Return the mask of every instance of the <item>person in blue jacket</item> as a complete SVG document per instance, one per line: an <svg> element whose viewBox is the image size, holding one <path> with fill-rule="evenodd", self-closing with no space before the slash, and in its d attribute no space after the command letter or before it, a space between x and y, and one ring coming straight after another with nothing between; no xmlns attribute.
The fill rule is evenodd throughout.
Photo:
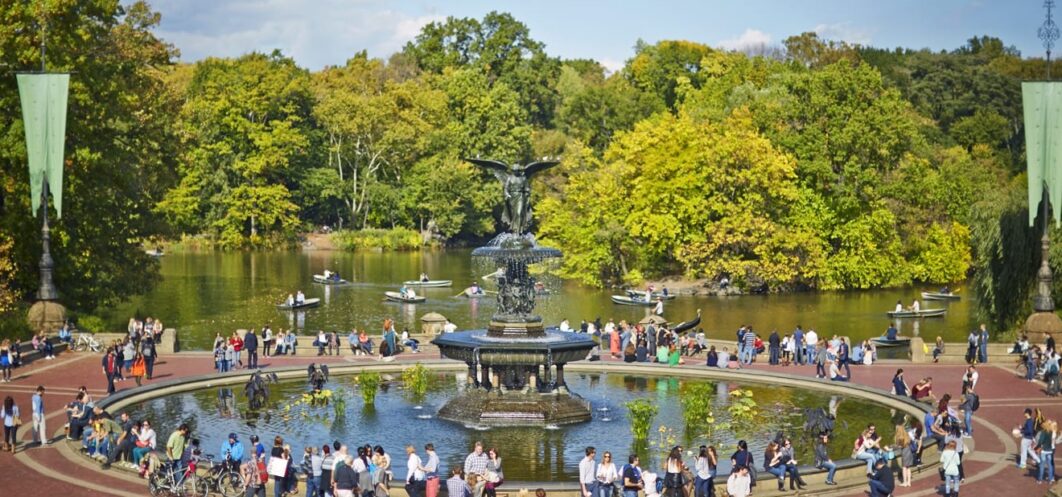
<svg viewBox="0 0 1062 497"><path fill-rule="evenodd" d="M228 437L227 441L223 442L219 453L221 456L227 463L236 465L238 467L242 461L244 453L244 448L236 433L230 433Z"/></svg>

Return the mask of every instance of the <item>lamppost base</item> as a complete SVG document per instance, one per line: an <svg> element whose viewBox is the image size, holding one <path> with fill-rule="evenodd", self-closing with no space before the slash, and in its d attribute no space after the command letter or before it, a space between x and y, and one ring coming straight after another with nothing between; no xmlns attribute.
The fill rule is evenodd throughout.
<svg viewBox="0 0 1062 497"><path fill-rule="evenodd" d="M31 328L34 332L43 331L50 333L54 333L58 331L66 321L67 317L67 310L63 305L55 301L47 300L42 300L36 302L31 306L27 315L27 320Z"/></svg>
<svg viewBox="0 0 1062 497"><path fill-rule="evenodd" d="M1062 319L1055 312L1034 312L1026 321L1023 327L1023 331L1028 337L1031 343L1042 343L1046 338L1046 334L1050 332L1053 336L1062 337Z"/></svg>

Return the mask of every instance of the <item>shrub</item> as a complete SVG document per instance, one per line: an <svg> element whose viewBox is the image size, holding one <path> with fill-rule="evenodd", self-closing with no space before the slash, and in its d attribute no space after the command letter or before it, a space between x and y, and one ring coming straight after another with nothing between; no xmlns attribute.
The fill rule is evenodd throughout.
<svg viewBox="0 0 1062 497"><path fill-rule="evenodd" d="M405 228L395 228L393 229L365 229L356 231L350 230L338 231L332 234L332 241L339 248L346 251L367 250L419 250L423 244L421 235L416 231Z"/></svg>
<svg viewBox="0 0 1062 497"><path fill-rule="evenodd" d="M418 400L423 398L429 388L430 378L428 369L420 362L415 365L404 369L402 375L402 379L407 389L412 395L414 399Z"/></svg>
<svg viewBox="0 0 1062 497"><path fill-rule="evenodd" d="M94 315L85 315L77 317L77 328L82 331L87 331L93 333L100 333L106 331L106 325L103 319Z"/></svg>

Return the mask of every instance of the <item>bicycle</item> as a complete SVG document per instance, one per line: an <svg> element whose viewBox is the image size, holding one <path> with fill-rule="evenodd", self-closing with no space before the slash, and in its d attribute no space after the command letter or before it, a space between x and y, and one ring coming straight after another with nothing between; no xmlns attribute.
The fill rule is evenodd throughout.
<svg viewBox="0 0 1062 497"><path fill-rule="evenodd" d="M167 463L148 478L148 491L154 497L164 497L168 496L179 497L192 497L207 496L209 492L208 481L198 476L196 462L192 461L184 468L178 467L176 462Z"/></svg>
<svg viewBox="0 0 1062 497"><path fill-rule="evenodd" d="M72 348L76 351L81 352L88 350L98 353L102 351L103 347L101 343L92 336L91 334L82 332L78 334Z"/></svg>
<svg viewBox="0 0 1062 497"><path fill-rule="evenodd" d="M202 477L206 484L207 491L213 490L225 497L238 497L244 493L245 485L244 477L240 473L236 464L232 460L227 458L223 463L215 463L212 455L208 455L204 458L206 466L206 475Z"/></svg>

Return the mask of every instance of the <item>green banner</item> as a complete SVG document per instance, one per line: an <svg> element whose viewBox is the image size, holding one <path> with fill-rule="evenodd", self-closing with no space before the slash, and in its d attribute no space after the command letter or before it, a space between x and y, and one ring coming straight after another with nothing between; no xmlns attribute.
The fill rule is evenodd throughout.
<svg viewBox="0 0 1062 497"><path fill-rule="evenodd" d="M62 214L62 190L64 158L65 132L69 78L69 74L56 74L43 73L39 74L17 74L27 148L30 177L32 214L36 217L39 207L43 185L46 180L58 217Z"/></svg>

